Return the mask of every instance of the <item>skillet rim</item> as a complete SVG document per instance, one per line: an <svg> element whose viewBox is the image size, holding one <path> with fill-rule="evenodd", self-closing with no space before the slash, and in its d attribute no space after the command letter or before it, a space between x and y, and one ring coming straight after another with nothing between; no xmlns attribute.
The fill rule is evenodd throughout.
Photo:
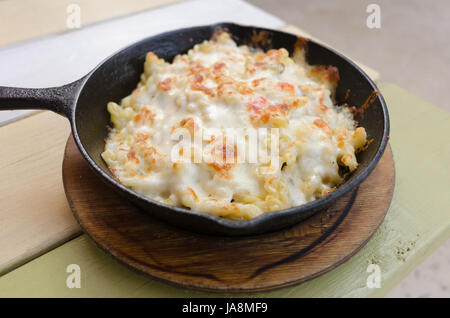
<svg viewBox="0 0 450 318"><path fill-rule="evenodd" d="M354 189L369 176L376 166L384 152L388 142L390 129L390 124L388 111L386 103L381 93L377 94L383 114L383 135L379 146L374 156L360 174L350 181L346 181L336 189L337 190L326 196L304 204L286 209L261 214L260 216L249 220L233 220L220 217L205 212L201 212L180 207L172 206L153 200L138 193L126 187L114 179L96 164L84 147L79 137L76 120L76 115L79 97L92 75L104 64L115 56L127 50L145 43L152 39L167 37L170 34L177 33L190 30L210 28L212 30L230 27L248 29L255 29L259 31L268 31L276 36L277 33L287 36L298 36L294 34L278 30L249 25L244 25L228 22L223 22L206 25L176 29L145 38L120 49L103 60L92 70L79 81L80 85L74 101L74 106L71 110L70 122L72 127L73 136L77 146L82 155L92 169L111 186L122 191L137 200L143 201L150 206L155 205L163 209L171 210L171 213L181 214L190 214L216 223L226 231L223 232L232 232L237 236L236 231L253 232L262 224L290 217L297 214L305 214L312 212L308 217L320 210L327 207L331 203ZM335 50L327 46L310 39L306 38L308 42L312 43L337 56L348 63L361 74L371 87L373 91L379 91L377 86L361 68L348 58ZM144 210L141 206L139 209Z"/></svg>

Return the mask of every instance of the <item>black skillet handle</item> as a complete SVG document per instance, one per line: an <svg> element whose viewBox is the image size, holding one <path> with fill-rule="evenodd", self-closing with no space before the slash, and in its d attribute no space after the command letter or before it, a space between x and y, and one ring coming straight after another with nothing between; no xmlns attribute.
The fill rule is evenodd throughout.
<svg viewBox="0 0 450 318"><path fill-rule="evenodd" d="M41 109L53 111L68 118L71 118L74 106L78 97L79 91L84 83L85 76L83 78L69 84L60 87L42 88L26 88L6 87L0 86L0 110L35 109Z"/></svg>

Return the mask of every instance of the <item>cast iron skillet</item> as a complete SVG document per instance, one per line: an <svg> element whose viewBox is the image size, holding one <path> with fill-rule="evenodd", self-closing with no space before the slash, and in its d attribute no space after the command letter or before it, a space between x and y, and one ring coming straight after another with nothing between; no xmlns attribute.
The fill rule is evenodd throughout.
<svg viewBox="0 0 450 318"><path fill-rule="evenodd" d="M277 48L286 48L291 54L298 37L284 32L228 23L221 23L212 25L188 28L169 32L148 38L131 45L108 58L84 77L72 83L59 87L39 89L0 87L0 110L19 109L47 109L67 117L70 121L74 138L81 153L91 168L112 188L151 215L183 228L208 234L225 235L250 235L273 231L296 223L325 208L341 196L356 188L374 169L386 147L389 131L389 122L388 113L384 99L380 94L365 111L363 117L357 115L356 120L362 125L373 140L368 149L358 155L359 167L335 192L313 202L300 206L272 213L268 213L249 221L236 221L224 219L208 214L170 206L148 199L118 183L112 176L100 155L104 149L104 140L107 135L107 127L110 123L106 105L110 100L118 102L135 88L143 71L143 63L147 52L151 51L168 61L178 54L187 52L193 45L209 39L217 28L223 28L230 32L239 44L253 44L251 37L261 31L266 31L270 41L266 41L264 49ZM311 64L333 65L339 69L340 78L335 97L338 104L344 103L347 90L351 91L346 102L350 105L361 106L377 87L361 69L348 59L340 54L313 41L307 40L307 61Z"/></svg>

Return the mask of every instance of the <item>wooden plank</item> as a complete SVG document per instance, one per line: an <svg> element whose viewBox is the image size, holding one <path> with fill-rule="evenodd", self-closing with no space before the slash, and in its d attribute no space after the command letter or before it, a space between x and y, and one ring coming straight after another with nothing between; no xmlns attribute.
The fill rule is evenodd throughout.
<svg viewBox="0 0 450 318"><path fill-rule="evenodd" d="M390 143L392 147L396 165L396 186L392 204L385 220L379 229L365 247L347 262L330 272L302 285L268 293L259 294L256 296L287 297L352 297L383 296L441 244L450 237L450 220L448 213L450 198L447 194L450 177L450 148L442 146L450 144L450 114L391 84L381 84L380 88L389 106L392 130ZM0 278L0 297L11 296L69 297L88 296L127 297L162 297L211 296L211 294L193 292L145 278L129 270L109 257L95 246L86 236L82 235ZM73 263L80 265L82 278L82 289L68 289L64 283L67 277L66 266ZM376 264L380 266L382 280L380 289L370 289L366 287L367 274L366 269L369 264Z"/></svg>
<svg viewBox="0 0 450 318"><path fill-rule="evenodd" d="M133 0L121 1L99 0L79 0L75 1L71 0L42 0L38 1L32 0L6 0L0 2L0 20L7 24L0 29L0 46L8 45L46 35L51 34L70 31L66 24L68 14L67 9L70 4L77 4L81 10L81 22L82 26L109 19L181 1L179 0Z"/></svg>
<svg viewBox="0 0 450 318"><path fill-rule="evenodd" d="M295 34L301 36L309 38L321 44L323 44L329 47L331 47L329 45L319 39L316 38L311 35L305 31L293 25L287 25L281 29L283 30L283 31ZM353 60L372 80L376 82L380 80L380 76L379 72L357 61ZM342 53L348 57L351 57L346 54L343 51Z"/></svg>
<svg viewBox="0 0 450 318"><path fill-rule="evenodd" d="M4 273L21 264L70 239L80 231L78 226L71 214L64 193L61 175L62 159L65 143L70 130L69 123L66 119L50 112L43 112L15 123L0 127L0 143L2 147L0 158L0 218L1 222L0 239L0 273Z"/></svg>

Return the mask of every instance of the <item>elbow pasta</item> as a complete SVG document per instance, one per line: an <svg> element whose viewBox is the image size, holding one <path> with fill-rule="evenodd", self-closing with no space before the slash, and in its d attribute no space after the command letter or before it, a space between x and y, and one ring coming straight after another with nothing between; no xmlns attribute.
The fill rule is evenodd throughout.
<svg viewBox="0 0 450 318"><path fill-rule="evenodd" d="M113 126L108 136L102 156L117 180L126 186L156 201L232 219L251 219L264 213L276 211L307 203L330 193L343 181L338 167L346 167L352 172L359 166L354 153L366 145L367 137L364 127L357 127L349 108L333 104L332 98L339 76L336 68L329 66L311 66L305 63L303 46L297 47L292 58L285 49L264 51L251 49L247 46L237 46L228 33L220 32L211 40L196 45L186 54L176 56L170 64L151 52L146 55L143 73L136 89L118 104L113 102L106 104ZM186 128L191 134L205 128L216 128L220 133L199 140L201 144L223 152L218 155L235 154L233 148L229 149L217 137L228 128L279 128L279 163L271 174L260 173L267 163L187 162L172 162L171 152L178 141L170 138L176 128ZM193 145L191 155L186 155L184 148L177 151L192 158L198 149ZM267 146L268 142L264 140L257 147Z"/></svg>

